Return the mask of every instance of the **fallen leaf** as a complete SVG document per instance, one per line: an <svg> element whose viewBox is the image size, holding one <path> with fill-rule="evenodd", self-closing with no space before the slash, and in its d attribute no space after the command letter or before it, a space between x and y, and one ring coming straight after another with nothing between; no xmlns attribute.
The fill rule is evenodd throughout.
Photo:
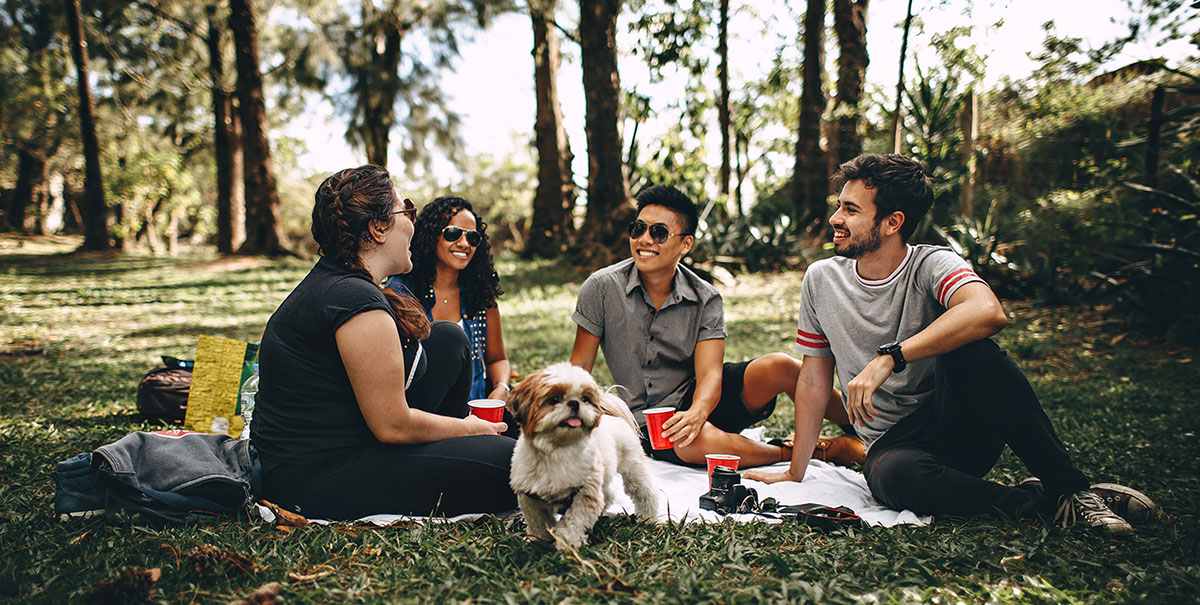
<svg viewBox="0 0 1200 605"><path fill-rule="evenodd" d="M280 525L284 525L296 527L308 526L309 522L304 516L294 513L266 500L259 500L259 504L263 505L269 509L275 514Z"/></svg>
<svg viewBox="0 0 1200 605"><path fill-rule="evenodd" d="M263 585L244 597L231 602L227 605L276 605L284 603L283 599L280 596L283 590L282 585L276 582L270 582Z"/></svg>
<svg viewBox="0 0 1200 605"><path fill-rule="evenodd" d="M1019 554L1011 556L1003 557L1000 561L1001 565L1007 565L1014 562L1024 559L1024 554Z"/></svg>
<svg viewBox="0 0 1200 605"><path fill-rule="evenodd" d="M335 572L331 570L324 570L319 572L310 574L299 574L295 572L289 572L288 577L298 582L311 582L331 575Z"/></svg>

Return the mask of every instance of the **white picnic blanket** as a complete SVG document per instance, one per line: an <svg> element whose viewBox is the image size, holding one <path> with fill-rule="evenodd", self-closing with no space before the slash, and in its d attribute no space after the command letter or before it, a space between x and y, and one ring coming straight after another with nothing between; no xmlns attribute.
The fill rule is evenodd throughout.
<svg viewBox="0 0 1200 605"><path fill-rule="evenodd" d="M813 503L831 506L847 506L869 524L888 527L901 524L927 525L933 517L917 515L909 510L899 511L886 508L872 498L862 473L813 459L809 464L804 480L800 483L785 482L768 485L757 481L742 480L745 485L756 490L760 499L773 496L781 505ZM716 523L724 520L778 522L758 515L723 515L699 508L699 497L708 491L707 469L685 467L661 461L651 460L648 467L660 494L658 520ZM461 515L447 519L380 514L361 518L358 522L386 526L400 521L419 520L456 522L476 519L482 516L478 514ZM605 514L614 515L633 510L632 502L620 487L614 486L618 496ZM264 521L273 522L276 516L267 508L256 505ZM784 462L766 468L785 470L788 464ZM327 521L309 519L311 523L323 523Z"/></svg>

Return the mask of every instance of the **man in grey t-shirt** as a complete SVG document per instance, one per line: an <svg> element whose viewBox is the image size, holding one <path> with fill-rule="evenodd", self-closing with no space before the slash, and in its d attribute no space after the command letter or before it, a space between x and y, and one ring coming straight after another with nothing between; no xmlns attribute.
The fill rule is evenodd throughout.
<svg viewBox="0 0 1200 605"><path fill-rule="evenodd" d="M695 204L675 187L655 185L637 194L638 217L630 226L630 258L594 272L581 287L573 319L578 327L570 362L590 371L601 347L620 394L643 425L642 411L651 407L674 407L679 411L666 421L664 434L675 443L671 450L649 450L654 457L684 464L703 465L707 453L740 455L742 467L758 466L792 458L790 447L753 441L737 434L743 429L771 415L779 392L791 396L802 364L784 353L774 353L743 363L723 363L725 333L722 300L717 290L679 262L691 248L698 219ZM834 420L846 425L848 421L839 396L827 386L822 394Z"/></svg>
<svg viewBox="0 0 1200 605"><path fill-rule="evenodd" d="M863 155L841 165L837 177L843 184L837 212L830 218L836 257L814 263L804 275L796 349L805 355L796 390L796 450L787 472L750 471L746 478L765 481L802 480L808 463L806 444L814 443L826 403L807 396L829 388L836 365L849 417L869 445L863 471L874 498L889 506L929 514L971 515L998 511L1010 517L1054 511L1062 523L1079 523L1119 538L1134 534L1129 522L1153 517L1155 504L1136 490L1112 484L1092 486L1072 461L1022 372L989 338L1006 324L1007 316L993 293L962 259L945 248L908 245L907 240L932 203L932 185L919 162L897 155ZM998 459L1006 444L1036 477L1013 488L981 479Z"/></svg>

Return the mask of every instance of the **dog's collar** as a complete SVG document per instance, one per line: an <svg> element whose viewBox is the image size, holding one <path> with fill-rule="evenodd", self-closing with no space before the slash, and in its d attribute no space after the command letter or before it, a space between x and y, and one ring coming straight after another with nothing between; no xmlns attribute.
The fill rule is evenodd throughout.
<svg viewBox="0 0 1200 605"><path fill-rule="evenodd" d="M532 492L527 492L522 494L532 499L545 504L559 504L562 511L570 507L575 497L581 489L581 487L576 487L569 492L562 498L551 499L544 497Z"/></svg>

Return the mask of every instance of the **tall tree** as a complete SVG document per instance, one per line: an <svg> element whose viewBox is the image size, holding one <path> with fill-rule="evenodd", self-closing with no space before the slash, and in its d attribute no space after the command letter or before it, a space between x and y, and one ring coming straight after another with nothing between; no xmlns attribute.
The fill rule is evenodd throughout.
<svg viewBox="0 0 1200 605"><path fill-rule="evenodd" d="M573 157L564 125L561 106L559 102L557 74L561 59L558 37L551 25L557 4L556 0L530 1L530 9L534 38L533 52L535 69L536 112L535 128L536 146L538 153L538 183L533 203L533 212L525 252L527 256L551 257L563 252L574 228L572 214L576 196L571 164Z"/></svg>
<svg viewBox="0 0 1200 605"><path fill-rule="evenodd" d="M717 50L719 62L718 67L719 94L718 109L718 120L721 142L721 166L719 176L719 188L722 195L728 197L730 193L731 161L730 138L731 127L730 108L729 71L728 40L729 14L729 0L719 0L718 17L718 45Z"/></svg>
<svg viewBox="0 0 1200 605"><path fill-rule="evenodd" d="M899 59L898 75L892 116L890 148L893 153L900 153L902 138L900 133L901 125L902 100L904 89L904 72L908 43L913 17L912 6L914 1L908 0L906 16L903 27L902 41Z"/></svg>
<svg viewBox="0 0 1200 605"><path fill-rule="evenodd" d="M246 239L238 253L277 255L289 254L279 219L279 200L267 136L262 77L259 67L256 16L250 0L230 0L229 26L233 33L237 68L237 95L242 128L244 173L246 208Z"/></svg>
<svg viewBox="0 0 1200 605"><path fill-rule="evenodd" d="M620 89L616 45L616 24L622 0L581 0L579 30L581 50L582 76L585 92L585 130L588 146L588 170L587 210L581 238L592 245L585 254L599 261L600 250L609 250L617 242L630 209L626 177L622 165L622 137L618 127Z"/></svg>
<svg viewBox="0 0 1200 605"><path fill-rule="evenodd" d="M364 146L368 162L386 167L390 133L395 124L396 102L402 87L399 71L401 59L401 42L413 24L388 7L380 11L372 1L362 1L361 6L361 27L346 29L343 58L347 71L352 80L351 91L356 103L347 133L348 137Z"/></svg>
<svg viewBox="0 0 1200 605"><path fill-rule="evenodd" d="M9 227L16 231L29 232L33 230L29 209L42 206L47 195L47 161L37 149L22 146L17 148L18 162L16 183L9 197L11 197L7 211Z"/></svg>
<svg viewBox="0 0 1200 605"><path fill-rule="evenodd" d="M793 205L796 218L802 220L812 232L817 233L824 227L829 186L828 168L824 149L821 143L822 119L826 104L824 69L824 37L826 0L807 0L803 37L804 42L803 87L800 100L798 137L796 147L793 183Z"/></svg>
<svg viewBox="0 0 1200 605"><path fill-rule="evenodd" d="M962 141L963 176L961 180L960 211L963 217L972 217L974 192L978 177L978 164L976 158L976 144L979 134L979 103L978 94L973 87L967 91L962 103L962 107L959 118Z"/></svg>
<svg viewBox="0 0 1200 605"><path fill-rule="evenodd" d="M219 253L233 253L245 240L244 185L239 121L234 108L232 96L227 86L224 70L223 29L216 13L217 4L210 4L206 7L208 31L206 40L209 53L209 73L211 78L214 150L216 173L217 196L216 200L217 222L216 246Z"/></svg>
<svg viewBox="0 0 1200 605"><path fill-rule="evenodd" d="M112 246L108 231L109 210L105 200L100 162L100 151L94 116L94 106L91 94L88 65L87 46L84 34L79 0L65 0L68 31L75 65L79 98L78 110L85 161L85 180L84 201L85 237L82 248L92 250L105 250Z"/></svg>
<svg viewBox="0 0 1200 605"><path fill-rule="evenodd" d="M345 138L352 144L363 148L369 162L386 166L398 125L402 134L400 156L408 164L419 162L428 166L431 158L426 149L436 146L454 152L462 146L458 136L459 116L451 110L438 77L439 70L446 69L458 55L458 36L472 26L485 27L494 11L511 9L511 0L433 0L415 3L402 0L359 0L357 15L337 10L314 18L332 50L341 60L338 67L326 66L325 80L349 76L349 94L332 97L335 105L350 115ZM415 33L414 51L404 52L404 44Z"/></svg>
<svg viewBox="0 0 1200 605"><path fill-rule="evenodd" d="M63 144L72 144L79 136L68 118L78 100L75 89L68 83L71 61L62 4L38 2L31 0L7 0L5 12L0 13L0 91L0 136L8 153L0 153L0 170L15 172L14 188L1 198L0 213L4 215L4 226L18 231L31 232L38 223L37 211L49 197L47 171Z"/></svg>
<svg viewBox="0 0 1200 605"><path fill-rule="evenodd" d="M834 27L838 40L839 50L837 92L834 112L837 136L836 162L840 164L862 153L862 114L861 107L865 74L869 61L866 43L868 0L833 0Z"/></svg>

